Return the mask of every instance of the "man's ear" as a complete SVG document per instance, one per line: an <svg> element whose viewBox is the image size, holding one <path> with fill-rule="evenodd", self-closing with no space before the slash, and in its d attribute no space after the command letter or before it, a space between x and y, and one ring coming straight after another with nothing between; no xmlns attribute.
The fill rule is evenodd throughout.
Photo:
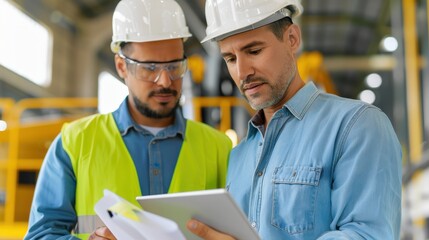
<svg viewBox="0 0 429 240"><path fill-rule="evenodd" d="M286 30L285 35L287 36L284 36L289 42L291 49L296 53L300 50L301 40L301 32L299 26L295 24L291 24Z"/></svg>
<svg viewBox="0 0 429 240"><path fill-rule="evenodd" d="M122 58L117 54L116 54L114 59L115 61L115 66L118 74L122 79L126 79L127 75L126 63L124 59Z"/></svg>

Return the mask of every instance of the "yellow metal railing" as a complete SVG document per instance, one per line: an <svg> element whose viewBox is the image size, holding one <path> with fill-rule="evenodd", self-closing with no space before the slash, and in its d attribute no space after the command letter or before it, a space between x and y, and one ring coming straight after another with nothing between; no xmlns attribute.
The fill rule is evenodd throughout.
<svg viewBox="0 0 429 240"><path fill-rule="evenodd" d="M0 131L0 194L6 194L6 178L7 162L8 145L9 139L9 131L3 130L5 131ZM13 99L5 98L0 99L0 111L2 116L0 120L7 124L10 122L10 113L15 102ZM0 221L4 220L5 210L5 205L2 201L0 204Z"/></svg>
<svg viewBox="0 0 429 240"><path fill-rule="evenodd" d="M231 111L232 107L242 107L246 109L251 115L254 111L243 98L231 97L195 97L193 99L194 119L197 121L202 121L202 109L206 107L219 107L221 116L220 121L219 127L218 127L220 131L224 132L231 128Z"/></svg>
<svg viewBox="0 0 429 240"><path fill-rule="evenodd" d="M60 131L60 129L63 123L95 112L98 102L96 98L35 98L21 100L16 103L9 99L0 99L0 107L2 111L3 120L7 121L7 130L0 133L0 146L5 145L8 147L1 149L6 157L6 159L0 159L0 174L5 173L6 176L2 176L5 180L6 184L0 187L5 187L6 198L3 212L0 212L0 239L4 238L11 239L11 234L21 239L27 228L27 221L33 193L35 186L20 185L18 175L20 171L29 171L38 172L50 143ZM44 118L40 119L36 118L26 119L25 112L31 110L46 110L49 109L55 109L58 113L54 116L47 114L48 118Z"/></svg>
<svg viewBox="0 0 429 240"><path fill-rule="evenodd" d="M11 110L15 102L13 99L5 98L0 99L0 112L2 113L2 117L0 120L5 121L6 123L10 122L10 116ZM7 146L1 144L2 143L6 143L10 140L8 140L9 136L9 132L5 130L6 131L0 131L0 168L0 172L2 169L6 169L6 161L5 161L7 156L6 154L7 150L5 149ZM0 185L0 189L2 187L1 183Z"/></svg>
<svg viewBox="0 0 429 240"><path fill-rule="evenodd" d="M11 117L10 128L10 137L7 170L7 177L5 219L5 223L10 223L15 222L17 178L17 174L19 170L36 170L40 169L43 157L37 158L21 158L19 154L20 152L20 145L23 141L21 140L40 141L44 138L34 139L36 136L30 133L38 133L47 138L46 130L50 130L50 137L54 137L59 133L59 129L63 122L82 116L82 115L69 118L61 118L56 121L49 120L47 125L46 121L44 121L40 124L32 125L36 127L35 129L29 124L23 124L21 121L22 116L25 111L31 109L60 109L97 107L97 99L93 98L88 99L80 98L57 98L53 99L49 98L45 98L41 99L25 99L18 102L14 106ZM54 130L49 128L53 125L57 126ZM27 132L32 128L33 132ZM23 129L27 129L27 131L23 131Z"/></svg>

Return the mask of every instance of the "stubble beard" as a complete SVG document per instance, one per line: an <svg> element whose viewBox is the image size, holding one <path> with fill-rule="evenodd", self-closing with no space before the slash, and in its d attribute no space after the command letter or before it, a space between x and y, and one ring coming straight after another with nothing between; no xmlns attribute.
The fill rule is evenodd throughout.
<svg viewBox="0 0 429 240"><path fill-rule="evenodd" d="M251 97L249 97L242 93L243 97L244 97L251 107L253 109L257 111L261 110L262 109L270 107L277 104L278 103L283 99L288 89L293 78L294 77L290 77L287 81L286 84L282 84L281 82L273 85L269 83L266 79L260 78L257 80L265 82L271 90L270 89L270 93L271 97L266 101L259 103L253 100L256 100L262 96L264 95L260 93L253 94Z"/></svg>
<svg viewBox="0 0 429 240"><path fill-rule="evenodd" d="M250 78L242 82L240 88L242 96L244 97L249 104L254 110L258 111L262 109L270 107L279 103L285 96L290 85L296 74L297 69L295 64L294 65L286 66L285 70L275 82L274 84L270 84L270 83L266 78L260 77ZM242 87L245 83L249 83L256 80L263 83L267 84L270 89L269 95L272 96L266 101L262 102L258 104L256 101L251 101L257 99L263 96L263 94L259 93L254 94L249 97L244 94ZM284 78L288 78L286 82L284 82Z"/></svg>

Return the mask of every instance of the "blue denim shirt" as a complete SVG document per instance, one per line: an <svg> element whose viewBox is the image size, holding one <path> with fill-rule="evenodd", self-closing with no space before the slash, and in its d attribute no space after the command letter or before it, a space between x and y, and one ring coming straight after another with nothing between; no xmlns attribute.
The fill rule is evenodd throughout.
<svg viewBox="0 0 429 240"><path fill-rule="evenodd" d="M29 222L29 231L24 239L78 239L70 235L70 230L74 228L77 218L74 208L76 181L70 159L62 146L61 138L59 135L53 142L45 158L39 174L32 205ZM186 122L180 110L176 111L174 124L162 130L155 137L148 131L139 126L130 116L127 104L126 98L113 115L124 142L134 162L138 174L142 195L167 193L182 144L185 130Z"/></svg>
<svg viewBox="0 0 429 240"><path fill-rule="evenodd" d="M251 224L259 233L262 238L267 240L318 239L399 239L401 211L401 146L387 116L377 108L359 101L347 99L319 92L313 83L308 83L275 114L264 131L264 117L260 112L249 121L247 137L231 152L228 172L227 187L246 215Z"/></svg>

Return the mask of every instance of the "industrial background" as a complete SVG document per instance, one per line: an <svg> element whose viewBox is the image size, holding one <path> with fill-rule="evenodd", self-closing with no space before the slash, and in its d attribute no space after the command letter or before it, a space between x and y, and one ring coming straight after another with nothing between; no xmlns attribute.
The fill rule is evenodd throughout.
<svg viewBox="0 0 429 240"><path fill-rule="evenodd" d="M0 239L21 239L26 231L29 210L39 168L50 142L58 133L64 122L93 113L113 111L127 93L114 68L113 55L110 50L112 13L119 0L0 0ZM388 115L394 126L403 148L403 217L401 239L429 239L429 188L424 185L429 183L427 168L429 164L429 52L429 8L427 0L302 0L305 11L297 22L301 26L304 43L299 58L299 71L305 81L314 81L322 90L348 98L361 99L379 107ZM183 110L188 117L205 122L231 135L238 142L245 135L247 123L252 112L240 96L213 44L199 44L205 35L204 0L176 0L183 8L192 36L185 44L186 51L189 61L189 71L184 80Z"/></svg>

